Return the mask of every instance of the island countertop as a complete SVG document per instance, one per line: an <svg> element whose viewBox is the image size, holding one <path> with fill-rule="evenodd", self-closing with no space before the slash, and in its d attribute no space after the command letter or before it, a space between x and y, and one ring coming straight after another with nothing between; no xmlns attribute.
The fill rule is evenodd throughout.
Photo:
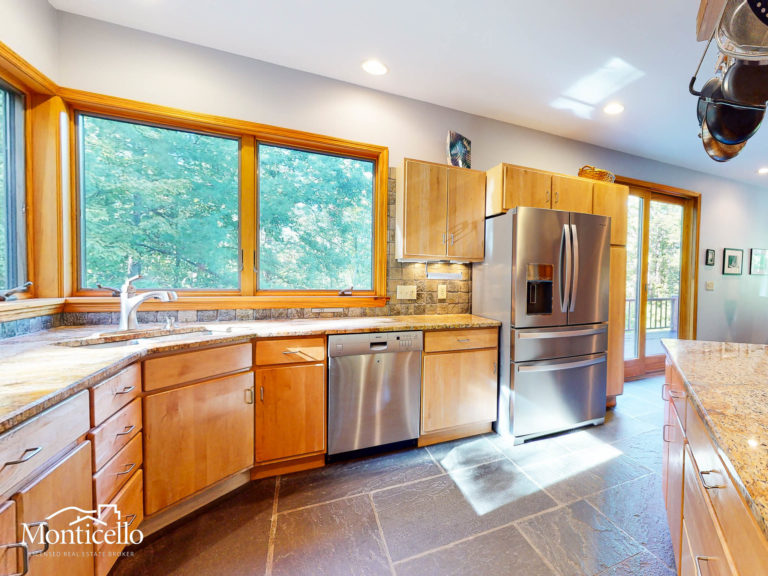
<svg viewBox="0 0 768 576"><path fill-rule="evenodd" d="M768 349L767 345L679 340L662 340L670 359L682 376L691 403L704 423L716 449L764 533L768 538Z"/></svg>
<svg viewBox="0 0 768 576"><path fill-rule="evenodd" d="M105 335L115 330L116 326L90 326L62 327L0 341L0 432L3 432L82 390L89 388L132 363L152 354L184 351L207 346L241 343L256 338L289 337L368 332L385 332L407 330L431 330L498 327L500 322L469 314L317 319L295 319L240 322L218 322L206 324L207 332L193 332L176 337L171 341L145 339L131 345L112 347L86 346L72 347L59 345L62 341L83 338L94 338L94 334ZM151 329L158 325L146 325Z"/></svg>

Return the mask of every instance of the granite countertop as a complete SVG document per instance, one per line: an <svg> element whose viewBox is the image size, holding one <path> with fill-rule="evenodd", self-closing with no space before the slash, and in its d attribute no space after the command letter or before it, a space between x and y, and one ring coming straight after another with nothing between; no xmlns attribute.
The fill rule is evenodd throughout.
<svg viewBox="0 0 768 576"><path fill-rule="evenodd" d="M171 341L144 339L134 344L112 347L84 346L75 347L56 345L63 341L91 337L114 331L116 326L92 326L62 327L0 341L0 434L59 402L107 378L130 364L151 354L189 350L204 346L245 342L253 338L283 337L368 332L387 332L403 330L429 330L495 327L501 324L496 321L468 314L319 319L298 319L224 323L218 322L205 325L206 331L175 335ZM141 327L159 328L158 324ZM191 325L183 324L182 329Z"/></svg>
<svg viewBox="0 0 768 576"><path fill-rule="evenodd" d="M689 398L703 421L720 456L764 533L768 538L768 345L679 340L662 340L669 357L682 374Z"/></svg>

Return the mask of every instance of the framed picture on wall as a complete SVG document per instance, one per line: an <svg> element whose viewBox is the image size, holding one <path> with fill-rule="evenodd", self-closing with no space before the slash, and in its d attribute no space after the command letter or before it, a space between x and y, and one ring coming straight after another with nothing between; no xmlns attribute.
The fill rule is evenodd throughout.
<svg viewBox="0 0 768 576"><path fill-rule="evenodd" d="M750 274L755 275L768 275L768 249L757 249L753 248L750 252Z"/></svg>
<svg viewBox="0 0 768 576"><path fill-rule="evenodd" d="M741 275L742 273L743 250L737 249L725 248L723 251L723 268L722 275Z"/></svg>
<svg viewBox="0 0 768 576"><path fill-rule="evenodd" d="M705 265L708 266L714 266L715 264L715 250L713 249L706 249L705 261Z"/></svg>

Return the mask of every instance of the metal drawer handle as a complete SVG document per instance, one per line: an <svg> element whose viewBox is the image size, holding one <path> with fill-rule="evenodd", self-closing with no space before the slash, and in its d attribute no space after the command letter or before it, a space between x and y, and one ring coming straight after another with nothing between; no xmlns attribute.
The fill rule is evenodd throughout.
<svg viewBox="0 0 768 576"><path fill-rule="evenodd" d="M22 455L22 458L17 460L11 461L6 462L6 465L17 465L28 461L36 455L42 450L42 445L34 448L27 448Z"/></svg>
<svg viewBox="0 0 768 576"><path fill-rule="evenodd" d="M663 432L662 436L663 438L663 442L669 443L670 441L667 437L667 433L666 435L667 430L672 428L672 424L665 424L663 427Z"/></svg>
<svg viewBox="0 0 768 576"><path fill-rule="evenodd" d="M518 369L519 372L535 372L558 371L590 366L606 362L606 357L602 357L589 360L558 364L549 364L529 366L520 366Z"/></svg>
<svg viewBox="0 0 768 576"><path fill-rule="evenodd" d="M130 425L125 427L123 432L116 433L115 435L117 436L121 436L130 434L135 428L135 425Z"/></svg>
<svg viewBox="0 0 768 576"><path fill-rule="evenodd" d="M23 576L28 573L29 565L29 551L26 542L20 542L18 543L0 545L0 549L7 549L20 548L23 550L22 559L22 571L9 576Z"/></svg>
<svg viewBox="0 0 768 576"><path fill-rule="evenodd" d="M716 470L710 470L706 471L700 471L699 473L702 484L706 490L713 489L720 489L728 487L725 483L719 484L714 484L712 485L707 483L705 479L705 475L716 474L721 474Z"/></svg>
<svg viewBox="0 0 768 576"><path fill-rule="evenodd" d="M669 385L665 383L662 387L661 392L661 394L662 400L666 401L669 400L669 396L664 392L668 393L669 389Z"/></svg>
<svg viewBox="0 0 768 576"><path fill-rule="evenodd" d="M133 523L135 520L137 515L135 514L131 514L126 516L126 520L127 520L126 524L126 528L130 527ZM128 521L129 517L131 519Z"/></svg>
<svg viewBox="0 0 768 576"><path fill-rule="evenodd" d="M118 476L129 474L130 474L133 469L135 468L136 464L137 463L129 463L131 464L126 464L127 469L121 472L116 473L115 475Z"/></svg>
<svg viewBox="0 0 768 576"><path fill-rule="evenodd" d="M670 388L668 391L670 397L674 399L685 399L686 397L685 393L675 390Z"/></svg>
<svg viewBox="0 0 768 576"><path fill-rule="evenodd" d="M715 557L703 556L695 555L696 576L702 576L701 568L699 562L703 560L704 562L714 561L718 559Z"/></svg>
<svg viewBox="0 0 768 576"><path fill-rule="evenodd" d="M114 392L114 395L120 395L127 394L136 388L135 387L134 385L129 385L131 386L124 387L122 390Z"/></svg>
<svg viewBox="0 0 768 576"><path fill-rule="evenodd" d="M255 399L254 394L254 390L251 386L251 388L246 388L245 391L245 403L248 404L254 404Z"/></svg>
<svg viewBox="0 0 768 576"><path fill-rule="evenodd" d="M34 556L42 554L48 551L50 544L48 540L47 535L50 530L50 528L47 521L41 521L27 524L27 528L28 527L42 526L43 533L42 538L44 545L42 549L33 552L29 552L29 557Z"/></svg>
<svg viewBox="0 0 768 576"><path fill-rule="evenodd" d="M597 335L607 332L607 327L599 327L601 328L579 330L559 331L526 332L521 332L517 333L517 338L521 340L526 339L549 339L575 337Z"/></svg>
<svg viewBox="0 0 768 576"><path fill-rule="evenodd" d="M460 342L469 342L472 340L469 338L457 338L457 341Z"/></svg>
<svg viewBox="0 0 768 576"><path fill-rule="evenodd" d="M286 354L298 354L302 352L299 350L286 350L281 353Z"/></svg>

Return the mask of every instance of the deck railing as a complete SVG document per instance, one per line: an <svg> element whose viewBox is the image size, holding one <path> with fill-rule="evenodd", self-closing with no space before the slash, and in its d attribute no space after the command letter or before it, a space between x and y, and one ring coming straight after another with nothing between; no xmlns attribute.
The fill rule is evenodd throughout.
<svg viewBox="0 0 768 576"><path fill-rule="evenodd" d="M646 330L663 329L676 330L678 322L678 296L668 298L647 298L646 321ZM625 318L625 331L629 331L634 330L637 325L636 310L636 300L634 299L626 299Z"/></svg>

